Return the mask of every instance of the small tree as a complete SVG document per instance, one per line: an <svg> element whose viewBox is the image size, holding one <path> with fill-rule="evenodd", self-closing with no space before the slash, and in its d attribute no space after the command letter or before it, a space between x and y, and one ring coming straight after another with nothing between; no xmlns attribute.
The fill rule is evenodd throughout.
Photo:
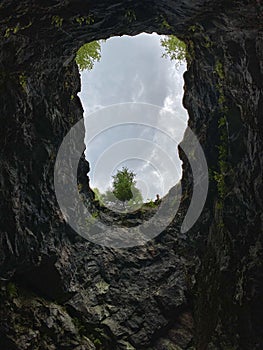
<svg viewBox="0 0 263 350"><path fill-rule="evenodd" d="M116 175L113 176L113 193L117 199L118 199L123 202L123 206L125 201L130 201L133 197L133 195L132 188L135 187L136 182L134 179L136 175L133 171L129 171L127 167L123 167L122 170L118 170L116 174Z"/></svg>
<svg viewBox="0 0 263 350"><path fill-rule="evenodd" d="M86 70L84 69L90 70L93 68L95 61L99 61L101 57L101 48L100 41L94 41L84 45L77 51L76 58L76 63L78 64L79 68L81 71Z"/></svg>
<svg viewBox="0 0 263 350"><path fill-rule="evenodd" d="M170 58L170 60L175 60L177 61L177 65L180 65L186 58L186 46L184 42L180 40L175 36L173 35L169 35L171 36L165 36L165 38L161 40L161 45L165 50L165 51L161 57Z"/></svg>

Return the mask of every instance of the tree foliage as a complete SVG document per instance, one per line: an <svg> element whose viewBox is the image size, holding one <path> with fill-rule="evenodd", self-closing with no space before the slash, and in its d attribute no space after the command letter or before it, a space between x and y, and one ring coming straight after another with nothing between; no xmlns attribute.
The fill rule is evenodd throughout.
<svg viewBox="0 0 263 350"><path fill-rule="evenodd" d="M97 201L101 202L102 200L102 195L99 190L98 188L93 188L92 190L94 193L95 198L93 198Z"/></svg>
<svg viewBox="0 0 263 350"><path fill-rule="evenodd" d="M104 205L115 208L119 208L123 207L126 201L126 209L128 208L136 210L143 204L143 198L141 193L139 189L135 186L136 184L135 178L136 174L132 171L125 167L121 168L123 169L117 171L117 172L113 177L112 175L113 181L112 189L108 189L105 193L100 193L99 188L92 188L95 196L95 200L99 201L101 205Z"/></svg>
<svg viewBox="0 0 263 350"><path fill-rule="evenodd" d="M136 183L134 179L136 175L133 171L128 171L130 170L126 167L121 168L123 169L117 171L116 175L113 175L113 193L117 199L123 202L128 201L133 198L133 194L132 189L135 185Z"/></svg>
<svg viewBox="0 0 263 350"><path fill-rule="evenodd" d="M172 60L176 60L178 65L180 65L184 60L185 62L186 54L186 47L185 43L177 38L176 36L171 35L169 36L165 36L165 38L161 40L161 45L164 49L165 51L162 56L162 57L169 58Z"/></svg>
<svg viewBox="0 0 263 350"><path fill-rule="evenodd" d="M82 71L86 69L90 71L93 67L95 62L100 60L101 56L101 45L100 41L94 41L84 45L77 51L76 58L76 63L78 64L79 68Z"/></svg>

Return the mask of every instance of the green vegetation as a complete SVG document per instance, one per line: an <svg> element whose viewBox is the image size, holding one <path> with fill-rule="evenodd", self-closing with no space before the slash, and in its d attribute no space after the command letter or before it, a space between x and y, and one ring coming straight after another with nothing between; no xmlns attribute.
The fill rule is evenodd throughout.
<svg viewBox="0 0 263 350"><path fill-rule="evenodd" d="M132 190L135 186L136 183L134 179L136 175L133 171L129 171L127 167L123 167L122 170L118 170L116 174L117 175L113 175L113 193L117 199L123 202L123 203L133 198L133 194Z"/></svg>
<svg viewBox="0 0 263 350"><path fill-rule="evenodd" d="M63 22L63 18L57 15L56 16L52 16L52 18L51 22L54 26L55 24L55 27L60 28L62 26Z"/></svg>
<svg viewBox="0 0 263 350"><path fill-rule="evenodd" d="M205 48L209 48L213 46L213 44L210 40L209 37L205 37L205 41L204 46Z"/></svg>
<svg viewBox="0 0 263 350"><path fill-rule="evenodd" d="M164 29L171 30L172 28L172 26L167 22L166 18L162 15L160 16L161 24L161 28Z"/></svg>
<svg viewBox="0 0 263 350"><path fill-rule="evenodd" d="M169 58L176 61L176 65L179 65L185 61L186 57L186 47L185 43L177 38L176 36L170 35L171 36L167 36L163 39L161 39L161 45L164 49L165 51L162 56L162 57Z"/></svg>
<svg viewBox="0 0 263 350"><path fill-rule="evenodd" d="M101 349L102 344L101 340L97 338L97 340L96 338L93 342L96 348L97 349Z"/></svg>
<svg viewBox="0 0 263 350"><path fill-rule="evenodd" d="M7 38L12 34L16 34L20 31L28 28L32 25L32 21L29 21L29 23L27 25L23 26L20 25L20 23L17 23L15 27L11 27L6 29L4 36L6 38Z"/></svg>
<svg viewBox="0 0 263 350"><path fill-rule="evenodd" d="M26 90L26 86L27 80L26 75L23 73L18 76L19 80L19 83L23 89L24 90Z"/></svg>
<svg viewBox="0 0 263 350"><path fill-rule="evenodd" d="M215 71L217 74L219 78L219 79L223 80L224 78L223 64L221 62L217 61L215 67Z"/></svg>
<svg viewBox="0 0 263 350"><path fill-rule="evenodd" d="M134 10L126 10L125 15L126 20L130 23L136 20L136 14Z"/></svg>
<svg viewBox="0 0 263 350"><path fill-rule="evenodd" d="M226 120L225 116L224 116L220 118L218 122L218 126L220 130L220 139L221 143L218 147L218 160L219 172L215 171L214 174L214 178L217 183L217 187L219 196L223 200L226 194L226 190L225 177L228 170L227 155L228 157L227 138L227 129Z"/></svg>
<svg viewBox="0 0 263 350"><path fill-rule="evenodd" d="M146 203L145 202L144 207L153 208L157 207L156 206L156 204L152 199L148 199Z"/></svg>
<svg viewBox="0 0 263 350"><path fill-rule="evenodd" d="M95 197L95 201L97 201L102 205L117 207L122 203L122 207L138 209L143 203L143 198L141 193L139 189L135 186L136 184L135 178L136 174L132 171L130 171L127 167L123 167L122 169L117 171L116 175L112 176L113 180L112 188L107 190L105 193L100 193L99 188L94 188L93 190Z"/></svg>
<svg viewBox="0 0 263 350"><path fill-rule="evenodd" d="M80 26L83 25L90 25L94 23L95 21L93 15L89 15L89 16L80 17L76 17L75 20Z"/></svg>
<svg viewBox="0 0 263 350"><path fill-rule="evenodd" d="M86 69L90 71L93 67L95 62L100 60L101 56L101 46L100 41L94 41L84 45L77 51L76 58L76 63L78 64L79 68L82 71Z"/></svg>
<svg viewBox="0 0 263 350"><path fill-rule="evenodd" d="M6 290L8 297L12 299L17 297L18 296L18 292L17 288L15 284L11 282L10 281L7 285Z"/></svg>
<svg viewBox="0 0 263 350"><path fill-rule="evenodd" d="M102 195L99 190L98 188L93 188L93 190L95 198L94 197L95 201L97 201L101 202L102 200Z"/></svg>
<svg viewBox="0 0 263 350"><path fill-rule="evenodd" d="M8 38L12 33L15 34L19 31L20 27L19 22L15 27L7 28L4 35L5 38Z"/></svg>
<svg viewBox="0 0 263 350"><path fill-rule="evenodd" d="M213 46L214 44L211 40L209 36L207 35L205 30L203 26L199 24L195 24L197 25L192 25L188 27L188 32L192 33L191 34L191 37L201 33L201 45L206 48L209 48ZM187 47L186 56L189 62L191 61L191 60L194 56L194 45L192 40L188 36L187 43Z"/></svg>
<svg viewBox="0 0 263 350"><path fill-rule="evenodd" d="M117 207L120 205L121 201L116 197L111 189L109 189L104 193L101 194L98 190L97 188L93 189L93 190L95 194L95 200L97 200L103 205L113 206ZM140 190L134 186L132 186L132 198L125 203L126 208L136 208L140 207L143 202L143 199Z"/></svg>
<svg viewBox="0 0 263 350"><path fill-rule="evenodd" d="M222 62L217 61L215 65L215 69L214 71L218 79L217 88L219 96L218 99L218 103L221 114L221 116L218 121L219 137L220 142L218 146L218 170L214 172L214 179L216 182L218 194L218 198L215 205L215 209L218 211L222 211L224 206L223 204L227 191L226 177L230 171L228 161L228 140L227 117L227 108L225 105L225 100L224 89L223 87L225 76ZM218 227L220 230L224 229L224 224L223 219L221 214L218 219Z"/></svg>
<svg viewBox="0 0 263 350"><path fill-rule="evenodd" d="M143 212L145 212L158 207L161 202L159 195L158 195L156 200L148 199L147 202L143 202L143 198L141 193L139 189L134 186L132 189L133 197L125 203L125 208L127 209L140 210ZM123 208L124 204L124 203L117 199L112 190L108 189L105 193L100 193L99 189L94 187L93 191L95 195L95 201L98 201L101 206L117 207L121 207L121 202ZM91 218L95 215L93 213L92 217L87 220L88 224L93 224L95 223L95 219ZM96 218L97 216L98 218L98 212L97 214Z"/></svg>
<svg viewBox="0 0 263 350"><path fill-rule="evenodd" d="M97 212L93 212L90 217L86 219L86 222L88 226L91 225L91 226L94 225L99 217L99 213L96 211Z"/></svg>
<svg viewBox="0 0 263 350"><path fill-rule="evenodd" d="M13 29L13 33L15 34L19 31L20 27L20 26L19 22Z"/></svg>
<svg viewBox="0 0 263 350"><path fill-rule="evenodd" d="M217 88L219 95L218 102L221 109L224 113L224 108L225 98L223 88L223 82L225 78L224 70L223 69L223 65L221 62L217 61L215 65L215 71L214 71L218 77L219 82L218 80Z"/></svg>
<svg viewBox="0 0 263 350"><path fill-rule="evenodd" d="M81 26L85 21L85 18L83 17L79 17L75 19L77 23Z"/></svg>
<svg viewBox="0 0 263 350"><path fill-rule="evenodd" d="M97 329L95 329L93 330L88 328L86 323L81 320L81 319L77 317L73 317L72 320L75 326L79 333L82 337L86 337L86 336L92 341L95 346L96 350L98 350L102 349L102 345L103 345L102 341L97 337L100 336L100 333L96 333L101 330ZM94 330L94 334L92 333Z"/></svg>
<svg viewBox="0 0 263 350"><path fill-rule="evenodd" d="M197 25L193 25L189 27L188 30L189 31L194 33L195 32L198 30L198 26Z"/></svg>

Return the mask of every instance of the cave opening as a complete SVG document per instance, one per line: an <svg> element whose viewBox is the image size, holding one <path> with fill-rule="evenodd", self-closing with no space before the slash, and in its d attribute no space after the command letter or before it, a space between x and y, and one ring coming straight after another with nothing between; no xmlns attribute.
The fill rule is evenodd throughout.
<svg viewBox="0 0 263 350"><path fill-rule="evenodd" d="M183 75L186 69L186 63L183 46L177 47L184 44L175 37L153 34L142 33L135 36L126 36L116 37L87 44L81 47L77 55L77 60L81 73L81 91L79 95L84 109L86 157L90 165L90 186L94 192L97 199L104 199L104 204L114 201L112 194L112 178L122 169L126 168L135 175L135 189L132 200L143 202L151 202L165 195L175 185L180 181L182 174L182 164L178 154L178 145L182 140L187 125L188 115L182 104L183 94ZM91 54L84 64L85 46L89 46Z"/></svg>
<svg viewBox="0 0 263 350"><path fill-rule="evenodd" d="M262 235L260 230L262 219L262 130L261 126L262 94L260 79L262 72L262 7L259 0L242 2L230 1L158 1L122 2L93 1L33 2L1 2L1 104L2 108L1 167L1 331L0 348L62 348L148 349L157 350L171 348L196 349L217 348L250 349L258 348L262 342ZM76 94L79 90L79 74L74 59L77 48L87 42L125 33L133 36L143 31L156 31L163 34L175 33L185 41L189 50L188 71L185 75L186 90L184 100L189 112L189 123L204 148L209 168L209 196L202 214L189 234L177 236L180 228L175 221L150 245L127 250L106 249L98 244L73 239L56 199L53 182L53 167L58 148L69 129L84 116ZM27 287L28 291L36 291L45 298L37 298L30 293L23 295L15 285L9 283L11 276L21 272L22 276L37 277L37 288ZM181 155L184 162L183 190L186 195L181 207L185 214L194 179L186 156ZM73 291L73 297L65 303L60 294ZM70 202L69 210L75 213L75 206ZM101 330L100 335L93 331L94 325ZM228 125L230 138L224 137Z"/></svg>

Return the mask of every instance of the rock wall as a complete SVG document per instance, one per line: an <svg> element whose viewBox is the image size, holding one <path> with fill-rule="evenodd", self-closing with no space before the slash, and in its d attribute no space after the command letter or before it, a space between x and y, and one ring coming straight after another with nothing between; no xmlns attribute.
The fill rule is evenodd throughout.
<svg viewBox="0 0 263 350"><path fill-rule="evenodd" d="M262 110L262 1L132 1L102 1L86 2L74 0L17 2L4 0L0 5L1 29L0 47L1 165L0 171L1 195L0 277L1 281L0 332L0 344L3 349L149 349L261 349L263 342L261 329L263 292L262 259L262 121L260 114ZM70 127L82 118L83 111L77 93L80 89L79 73L74 60L76 49L86 42L123 34L135 35L144 31L177 35L188 44L188 70L185 74L185 92L184 103L189 113L189 125L196 134L205 152L209 168L210 184L206 206L196 225L184 237L180 233L180 222L188 207L192 189L191 169L181 150L181 157L184 162L183 187L185 196L178 215L170 226L154 241L144 246L122 250L103 248L85 241L71 230L63 220L55 196L53 182L54 163L59 146Z"/></svg>
<svg viewBox="0 0 263 350"><path fill-rule="evenodd" d="M209 212L209 222L207 226L199 220L200 229L197 224L192 233L205 242L205 246L199 245L197 254L201 260L201 266L196 275L197 284L194 288L194 297L197 349L213 348L259 349L263 343L259 330L262 319L262 274L262 121L262 56L263 50L262 31L260 32L260 21L259 2L254 7L247 8L235 7L229 11L225 8L217 19L212 20L213 28L207 19L201 22L201 26L194 29L193 39L194 45L193 60L185 76L186 84L185 103L190 115L190 125L197 133L206 153L210 175L210 189L207 204Z"/></svg>

